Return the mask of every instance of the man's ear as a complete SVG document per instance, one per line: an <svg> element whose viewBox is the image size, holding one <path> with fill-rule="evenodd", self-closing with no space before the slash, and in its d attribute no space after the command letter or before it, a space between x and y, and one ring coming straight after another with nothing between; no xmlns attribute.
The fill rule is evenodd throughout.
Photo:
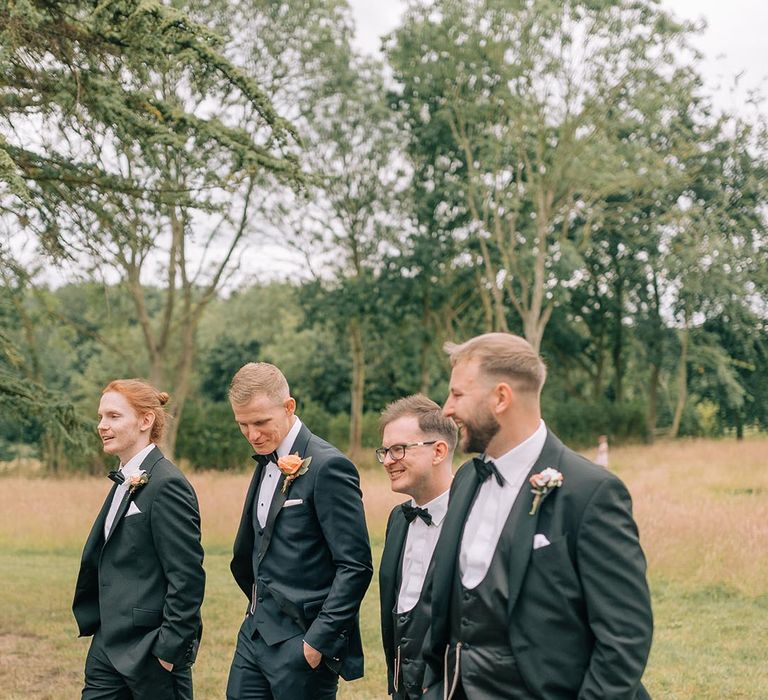
<svg viewBox="0 0 768 700"><path fill-rule="evenodd" d="M151 429L154 424L156 417L154 411L149 411L141 416L139 425L141 433Z"/></svg>
<svg viewBox="0 0 768 700"><path fill-rule="evenodd" d="M295 413L296 406L296 402L293 397L289 397L289 398L285 400L284 405L286 412L289 416Z"/></svg>
<svg viewBox="0 0 768 700"><path fill-rule="evenodd" d="M438 440L434 446L434 450L433 465L436 465L444 461L448 453L448 447L447 443L443 440Z"/></svg>
<svg viewBox="0 0 768 700"><path fill-rule="evenodd" d="M515 393L512 387L506 382L499 382L493 389L493 409L496 414L502 413L509 409L515 402Z"/></svg>

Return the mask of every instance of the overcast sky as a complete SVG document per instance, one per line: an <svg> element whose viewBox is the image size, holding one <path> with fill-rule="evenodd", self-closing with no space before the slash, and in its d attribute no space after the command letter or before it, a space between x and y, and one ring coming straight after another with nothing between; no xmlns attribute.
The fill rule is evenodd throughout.
<svg viewBox="0 0 768 700"><path fill-rule="evenodd" d="M705 56L702 69L705 79L716 97L717 104L726 109L738 108L748 89L763 86L763 92L768 92L766 81L768 74L768 0L662 0L662 5L679 17L692 20L705 19L708 25L705 31L694 43ZM379 37L395 28L406 3L402 0L350 0L356 17L358 34L357 43L361 49L372 52L377 51L380 45ZM740 82L741 88L734 97L726 87L732 85L732 77L741 72L745 73Z"/></svg>

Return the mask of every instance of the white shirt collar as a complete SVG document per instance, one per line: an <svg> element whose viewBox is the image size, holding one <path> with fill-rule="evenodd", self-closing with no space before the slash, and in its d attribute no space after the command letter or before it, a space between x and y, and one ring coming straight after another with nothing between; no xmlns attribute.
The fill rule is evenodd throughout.
<svg viewBox="0 0 768 700"><path fill-rule="evenodd" d="M126 477L138 475L142 463L155 446L155 443L151 443L144 448L130 459L125 465L121 465L120 469Z"/></svg>
<svg viewBox="0 0 768 700"><path fill-rule="evenodd" d="M529 472L540 455L546 440L547 431L544 421L541 420L538 428L531 436L498 458L489 458L485 456L486 461L491 461L495 464L507 483L514 483Z"/></svg>
<svg viewBox="0 0 768 700"><path fill-rule="evenodd" d="M445 492L424 505L419 507L427 509L432 518L433 525L440 525L447 512L449 500L449 494L450 490L446 490ZM411 505L415 506L417 505L414 499L411 499Z"/></svg>
<svg viewBox="0 0 768 700"><path fill-rule="evenodd" d="M295 420L293 425L285 437L276 450L278 458L288 455L295 441L302 426L302 421L295 415Z"/></svg>

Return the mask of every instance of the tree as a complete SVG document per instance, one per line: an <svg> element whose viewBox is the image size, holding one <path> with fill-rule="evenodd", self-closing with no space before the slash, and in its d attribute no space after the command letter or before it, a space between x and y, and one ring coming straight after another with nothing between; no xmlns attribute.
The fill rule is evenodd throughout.
<svg viewBox="0 0 768 700"><path fill-rule="evenodd" d="M5 209L37 234L47 251L106 276L116 272L131 293L149 361L149 380L173 392L177 419L189 392L197 329L203 313L230 271L247 234L253 197L271 177L293 186L302 180L296 159L296 134L288 122L278 116L259 84L224 56L217 37L182 11L162 3L125 0L113 3L59 2L38 5L6 3L0 19L0 38L8 49L3 55L0 114L7 192L14 193ZM149 281L164 289L163 308L155 317L149 314L145 288ZM167 449L174 449L176 420L167 436Z"/></svg>
<svg viewBox="0 0 768 700"><path fill-rule="evenodd" d="M398 106L407 116L413 158L430 164L419 172L444 193L445 204L437 214L454 219L457 233L473 247L496 330L509 328L506 305L512 304L527 339L538 349L555 305L583 271L581 252L617 196L642 190L669 169L661 155L629 135L646 122L661 125L669 100L679 92L679 73L662 67L674 63L673 47L683 43L687 27L674 22L652 2L514 2L441 0L436 3L415 3L389 42L388 53L402 91ZM446 143L436 148L434 134L441 133Z"/></svg>

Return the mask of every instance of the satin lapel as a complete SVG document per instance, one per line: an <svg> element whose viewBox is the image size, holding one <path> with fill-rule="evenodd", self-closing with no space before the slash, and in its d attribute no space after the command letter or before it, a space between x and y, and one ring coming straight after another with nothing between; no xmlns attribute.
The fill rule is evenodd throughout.
<svg viewBox="0 0 768 700"><path fill-rule="evenodd" d="M394 514L392 525L386 540L380 566L382 574L382 600L386 601L385 608L393 609L401 572L398 570L408 529L408 524L401 512Z"/></svg>
<svg viewBox="0 0 768 700"><path fill-rule="evenodd" d="M282 489L286 476L281 474L269 509L267 519L261 541L259 553L259 558L262 558L268 547L274 530L275 521L287 498L288 492L283 493Z"/></svg>
<svg viewBox="0 0 768 700"><path fill-rule="evenodd" d="M283 494L283 485L285 481L285 475L281 473L268 513L267 519L261 541L259 552L259 560L263 557L270 543L274 529L275 522L287 498L290 491L290 485ZM306 458L306 452L311 434L308 428L303 424L288 454L298 453L302 458Z"/></svg>
<svg viewBox="0 0 768 700"><path fill-rule="evenodd" d="M453 586L454 576L464 526L470 509L480 485L471 461L461 467L455 478L455 483L450 497L448 509L434 554L435 565L433 583L433 601L447 613Z"/></svg>
<svg viewBox="0 0 768 700"><path fill-rule="evenodd" d="M116 490L119 485L113 484L98 514L87 539L84 547L83 558L85 560L93 558L98 558L98 548L104 544L104 526L106 518Z"/></svg>
<svg viewBox="0 0 768 700"><path fill-rule="evenodd" d="M533 541L541 511L541 502L534 516L530 514L533 498L529 481L529 477L547 467L555 467L559 465L563 449L563 445L553 434L548 431L544 446L539 457L529 472L514 503L510 517L510 525L512 529L513 544L511 549L509 567L509 589L508 612L510 616L515 605L530 558L533 548Z"/></svg>
<svg viewBox="0 0 768 700"><path fill-rule="evenodd" d="M130 489L127 489L115 515L114 520L105 544L111 540L115 532L119 527L128 508L136 493L131 493ZM158 461L163 458L162 452L155 446L141 463L140 470L144 470L151 477L151 473L153 468ZM146 486L141 487L146 489Z"/></svg>

